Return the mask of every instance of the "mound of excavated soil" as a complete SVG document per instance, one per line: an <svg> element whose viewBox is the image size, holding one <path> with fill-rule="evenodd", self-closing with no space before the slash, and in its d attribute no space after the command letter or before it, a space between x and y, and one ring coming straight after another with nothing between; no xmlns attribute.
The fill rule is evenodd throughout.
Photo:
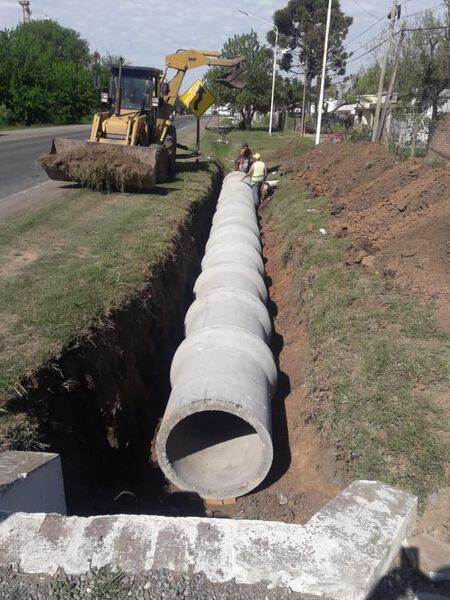
<svg viewBox="0 0 450 600"><path fill-rule="evenodd" d="M304 154L300 158L292 157L283 163L284 171L296 174L312 190L318 195L325 195L333 200L345 194L364 182L372 181L395 164L395 158L381 147L367 143L352 144L348 143L331 143L327 142Z"/></svg>
<svg viewBox="0 0 450 600"><path fill-rule="evenodd" d="M155 186L157 169L155 168L156 154L154 148L140 148L99 144L84 144L61 150L55 154L46 154L40 158L40 163L51 178L66 181L71 181L96 190L119 191L145 191Z"/></svg>
<svg viewBox="0 0 450 600"><path fill-rule="evenodd" d="M341 237L347 237L354 243L350 245L347 258L349 263L361 263L367 268L379 271L427 300L437 301L439 319L446 328L450 324L450 165L435 167L417 159L399 162L382 146L366 143L325 143L299 157L286 157L283 161L284 170L291 173L317 194L324 194L331 200L333 218L329 225L330 232Z"/></svg>

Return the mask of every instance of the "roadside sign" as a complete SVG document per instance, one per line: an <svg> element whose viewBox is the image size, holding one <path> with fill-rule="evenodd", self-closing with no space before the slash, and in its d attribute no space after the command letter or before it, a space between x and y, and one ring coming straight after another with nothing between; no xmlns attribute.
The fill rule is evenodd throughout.
<svg viewBox="0 0 450 600"><path fill-rule="evenodd" d="M190 112L191 112L198 118L202 116L210 106L216 102L216 98L203 81L197 79L180 98L182 102Z"/></svg>

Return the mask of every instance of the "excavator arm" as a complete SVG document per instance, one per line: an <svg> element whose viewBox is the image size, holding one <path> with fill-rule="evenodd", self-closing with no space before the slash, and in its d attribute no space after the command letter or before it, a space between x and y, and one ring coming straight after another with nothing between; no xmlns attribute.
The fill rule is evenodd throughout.
<svg viewBox="0 0 450 600"><path fill-rule="evenodd" d="M214 51L198 50L191 49L189 50L180 50L175 53L167 55L165 61L166 67L175 69L177 72L168 83L167 93L162 96L162 102L157 114L156 136L162 143L165 138L170 122L170 116L174 110L186 72L191 69L204 66L220 66L232 69L223 79L217 80L222 84L239 89L245 86L247 69L244 59L241 57L230 59L221 57L219 52Z"/></svg>

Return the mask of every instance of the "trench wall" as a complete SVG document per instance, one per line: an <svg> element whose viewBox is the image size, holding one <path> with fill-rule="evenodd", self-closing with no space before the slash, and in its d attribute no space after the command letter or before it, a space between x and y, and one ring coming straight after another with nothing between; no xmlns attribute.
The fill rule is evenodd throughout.
<svg viewBox="0 0 450 600"><path fill-rule="evenodd" d="M108 480L123 474L145 478L162 477L149 455L155 433L170 393L169 370L172 357L183 336L183 320L192 298L193 283L198 275L223 175L218 171L201 203L195 204L182 225L174 234L174 250L165 261L152 271L152 276L143 292L103 319L84 338L69 345L58 359L44 366L28 380L23 382L26 393L9 403L13 412L24 412L31 421L40 427L35 435L40 444L39 449L60 453L69 513L92 514L94 500L100 495ZM22 448L20 444L10 449L19 450L36 448Z"/></svg>

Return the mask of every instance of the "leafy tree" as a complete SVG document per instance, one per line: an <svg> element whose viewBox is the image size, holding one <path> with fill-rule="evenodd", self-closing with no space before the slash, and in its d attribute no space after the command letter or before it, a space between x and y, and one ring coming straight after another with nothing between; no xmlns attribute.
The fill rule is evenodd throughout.
<svg viewBox="0 0 450 600"><path fill-rule="evenodd" d="M362 67L361 67L357 73L351 77L351 82L349 88L345 94L345 100L348 102L355 102L360 95L371 94L376 94L378 90L378 84L381 71L381 66L377 61L371 65ZM386 80L390 77L390 70L388 68Z"/></svg>
<svg viewBox="0 0 450 600"><path fill-rule="evenodd" d="M398 88L403 99L413 102L416 109L419 113L432 107L431 132L433 131L438 116L439 104L439 96L442 91L450 86L450 18L448 18L448 27L441 17L436 17L431 11L427 11L412 29L403 42L399 65ZM448 10L450 13L450 3L448 3Z"/></svg>
<svg viewBox="0 0 450 600"><path fill-rule="evenodd" d="M292 109L296 107L302 100L303 86L297 78L286 78L282 79L277 77L275 98L277 107L279 108Z"/></svg>
<svg viewBox="0 0 450 600"><path fill-rule="evenodd" d="M73 30L65 28L50 20L42 20L20 25L16 29L2 32L0 44L4 50L0 72L0 102L6 107L10 121L28 124L37 123L68 123L76 121L96 108L97 98L93 88L93 74L89 68L90 57L88 44Z"/></svg>
<svg viewBox="0 0 450 600"><path fill-rule="evenodd" d="M119 64L121 58L125 66L130 63L123 57L119 55L115 55L107 53L100 58L98 66L100 78L100 84L101 88L107 90L109 86L109 82L111 73L111 67Z"/></svg>
<svg viewBox="0 0 450 600"><path fill-rule="evenodd" d="M432 112L430 134L432 133L438 116L439 106L439 95L445 89L450 87L450 27L446 26L446 20L440 17L436 17L431 11L426 11L424 15L414 23L408 23L406 32L401 43L396 84L396 88L402 101L411 107L412 112L421 113L431 108ZM381 69L380 61L376 60L368 67L362 67L352 79L352 84L346 94L347 101L355 101L359 95L376 93ZM400 43L400 36L396 35L395 44L391 52L391 59L386 71L386 82L390 79L393 67L392 61L397 52L396 45ZM447 23L450 23L450 0L445 0L448 8Z"/></svg>
<svg viewBox="0 0 450 600"><path fill-rule="evenodd" d="M280 62L281 70L290 71L296 62L306 74L308 85L319 75L322 63L328 0L289 0L286 7L276 11L273 16L274 23L278 27L280 35L280 46L285 49ZM341 11L339 0L334 0L332 7L328 55L328 73L339 75L345 75L346 61L349 56L342 45L353 19ZM266 35L268 40L273 46L275 39L275 34L273 30Z"/></svg>
<svg viewBox="0 0 450 600"><path fill-rule="evenodd" d="M241 114L246 129L251 129L252 120L256 111L266 112L270 108L272 77L273 56L271 50L266 47L260 45L256 32L252 31L250 34L237 35L227 40L222 50L222 55L228 58L234 58L238 56L245 57L249 70L247 85L241 90L229 89L215 82L223 73L223 69L215 67L209 69L206 75L207 82L217 96L220 104L229 104L233 109Z"/></svg>

